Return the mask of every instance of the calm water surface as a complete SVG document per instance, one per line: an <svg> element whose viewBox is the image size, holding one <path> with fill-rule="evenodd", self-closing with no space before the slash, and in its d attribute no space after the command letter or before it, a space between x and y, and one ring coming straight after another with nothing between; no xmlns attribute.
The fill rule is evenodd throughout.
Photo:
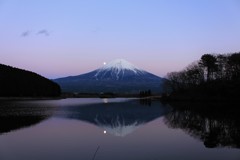
<svg viewBox="0 0 240 160"><path fill-rule="evenodd" d="M240 159L240 128L237 120L227 118L223 119L200 114L187 110L176 110L166 104L162 104L157 101L142 101L131 99L73 99L11 102L0 102L0 160L93 160L173 160L177 159L190 160L196 159L209 160L217 159L220 160L235 160Z"/></svg>

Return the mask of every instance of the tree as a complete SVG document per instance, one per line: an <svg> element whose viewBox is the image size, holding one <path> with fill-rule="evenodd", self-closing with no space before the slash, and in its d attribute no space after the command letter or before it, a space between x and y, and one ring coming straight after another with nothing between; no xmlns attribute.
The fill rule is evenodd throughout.
<svg viewBox="0 0 240 160"><path fill-rule="evenodd" d="M171 86L172 91L175 91L179 89L180 87L181 89L181 82L180 77L181 77L179 72L171 72L169 73L168 73L166 77L169 81L169 85Z"/></svg>
<svg viewBox="0 0 240 160"><path fill-rule="evenodd" d="M204 80L204 73L203 69L199 66L199 62L195 62L193 63L187 67L185 73L186 71L185 75L186 73L186 82L187 82L189 87L194 86L201 84Z"/></svg>
<svg viewBox="0 0 240 160"><path fill-rule="evenodd" d="M216 70L217 66L216 64L217 60L215 56L210 54L204 54L201 58L200 62L199 63L202 67L206 69L206 73L207 75L206 80L208 81L214 79L214 73Z"/></svg>
<svg viewBox="0 0 240 160"><path fill-rule="evenodd" d="M228 78L227 74L229 73L227 71L228 65L227 63L228 55L227 55L220 54L216 56L217 62L216 61L217 66L216 75L216 79L224 80Z"/></svg>
<svg viewBox="0 0 240 160"><path fill-rule="evenodd" d="M230 74L231 72L231 79L239 79L240 77L240 53L235 53L231 55L230 55L228 59L229 69Z"/></svg>
<svg viewBox="0 0 240 160"><path fill-rule="evenodd" d="M204 72L202 68L200 67L198 62L194 62L185 69L179 72L172 72L167 74L167 78L170 82L169 83L171 87L172 91L188 89L188 88L196 86L200 84L204 81Z"/></svg>

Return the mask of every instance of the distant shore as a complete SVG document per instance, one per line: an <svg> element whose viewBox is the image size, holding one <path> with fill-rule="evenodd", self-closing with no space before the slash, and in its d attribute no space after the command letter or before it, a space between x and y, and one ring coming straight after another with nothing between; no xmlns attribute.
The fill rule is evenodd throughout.
<svg viewBox="0 0 240 160"><path fill-rule="evenodd" d="M82 95L80 96L69 96L53 97L0 97L0 101L7 101L28 100L57 100L69 98L134 98L143 99L160 100L161 98L161 96L154 96L142 97L130 95L124 95L112 97L100 97L96 95Z"/></svg>
<svg viewBox="0 0 240 160"><path fill-rule="evenodd" d="M65 99L62 97L0 97L0 101L11 101L26 100L52 100Z"/></svg>

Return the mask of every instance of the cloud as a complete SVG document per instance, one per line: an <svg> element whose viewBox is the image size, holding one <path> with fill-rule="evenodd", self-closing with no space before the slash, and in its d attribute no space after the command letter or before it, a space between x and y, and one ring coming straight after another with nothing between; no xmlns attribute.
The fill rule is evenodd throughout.
<svg viewBox="0 0 240 160"><path fill-rule="evenodd" d="M37 35L41 35L48 36L50 35L49 31L45 29L43 29L37 32Z"/></svg>
<svg viewBox="0 0 240 160"><path fill-rule="evenodd" d="M42 36L40 35L45 36L47 36L45 37L50 36L50 32L46 29L43 29L36 32L34 30L33 33L31 33L33 32L28 30L21 33L21 37L24 37L22 38L27 37L28 37L32 35L33 34L35 34L37 36Z"/></svg>
<svg viewBox="0 0 240 160"><path fill-rule="evenodd" d="M31 32L29 31L25 31L21 33L21 37L25 37L29 36Z"/></svg>

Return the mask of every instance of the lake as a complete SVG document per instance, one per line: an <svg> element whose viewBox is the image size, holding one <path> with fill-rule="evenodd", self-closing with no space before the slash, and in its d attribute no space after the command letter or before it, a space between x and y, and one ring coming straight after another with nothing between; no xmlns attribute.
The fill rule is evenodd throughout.
<svg viewBox="0 0 240 160"><path fill-rule="evenodd" d="M178 110L167 104L163 104L158 101L119 98L111 99L85 98L76 98L74 99L48 100L16 101L4 101L0 102L0 159L3 160L94 160L174 160L178 159L189 160L197 159L206 160L235 160L240 159L240 120L230 116L213 115L203 112L199 112L183 109Z"/></svg>

